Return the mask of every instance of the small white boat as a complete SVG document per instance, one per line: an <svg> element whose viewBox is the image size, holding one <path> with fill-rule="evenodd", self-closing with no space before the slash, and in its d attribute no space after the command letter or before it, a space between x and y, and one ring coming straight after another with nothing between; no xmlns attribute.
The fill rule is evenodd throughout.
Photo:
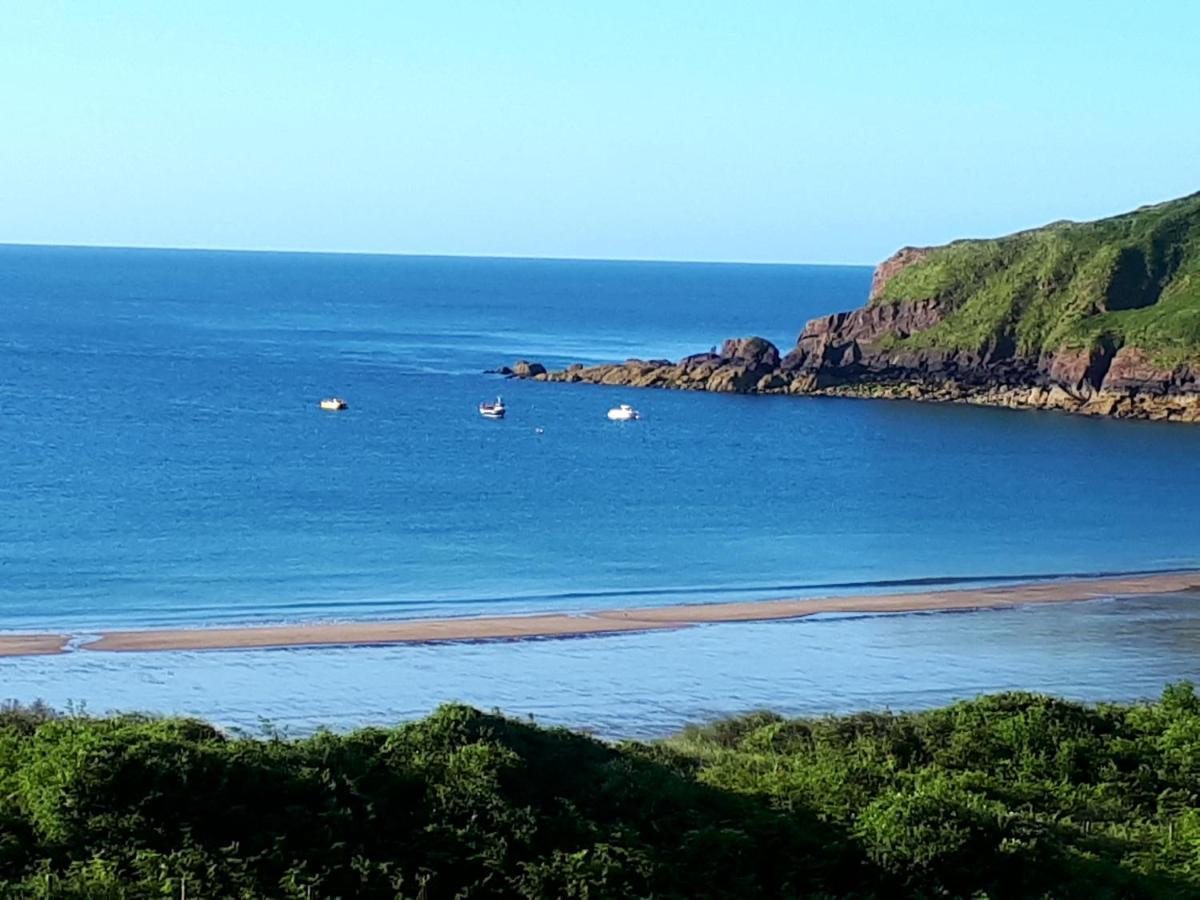
<svg viewBox="0 0 1200 900"><path fill-rule="evenodd" d="M495 403L481 403L479 406L479 414L487 418L496 419L505 418L506 409L501 398L497 397Z"/></svg>
<svg viewBox="0 0 1200 900"><path fill-rule="evenodd" d="M319 405L322 410L335 411L345 410L348 405L344 399L335 397L321 400Z"/></svg>
<svg viewBox="0 0 1200 900"><path fill-rule="evenodd" d="M639 412L631 406L627 404L622 404L616 408L608 410L607 416L610 420L619 421L639 420L640 416Z"/></svg>

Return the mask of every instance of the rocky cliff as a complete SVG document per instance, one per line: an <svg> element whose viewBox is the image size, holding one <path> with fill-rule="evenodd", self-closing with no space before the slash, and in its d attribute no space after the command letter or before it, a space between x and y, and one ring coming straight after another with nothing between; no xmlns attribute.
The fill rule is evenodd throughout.
<svg viewBox="0 0 1200 900"><path fill-rule="evenodd" d="M760 337L726 341L719 353L697 354L678 361L650 360L547 372L537 364L523 363L504 373L543 380L752 393L824 394L891 397L1055 409L1092 414L1200 422L1200 198L1199 194L1095 223L1060 223L994 240L956 242L939 248L905 248L877 267L866 307L810 321L786 356Z"/></svg>

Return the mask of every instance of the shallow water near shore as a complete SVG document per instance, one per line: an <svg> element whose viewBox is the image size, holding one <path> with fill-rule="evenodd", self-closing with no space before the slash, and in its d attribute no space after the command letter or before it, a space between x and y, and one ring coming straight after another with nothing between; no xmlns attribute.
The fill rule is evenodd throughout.
<svg viewBox="0 0 1200 900"><path fill-rule="evenodd" d="M715 395L505 381L482 371L524 357L553 364L686 354L738 335L761 334L787 348L807 318L862 304L870 282L869 268L509 260L0 247L0 388L6 407L0 437L0 630L71 630L564 611L986 583L998 579L1197 567L1200 428L901 402ZM617 732L638 692L598 678L611 667L665 680L646 692L662 713L629 712L648 728L756 704L807 710L785 671L761 678L737 660L784 666L789 635L835 634L796 623L532 644L104 657L89 654L3 661L5 695L201 713L236 724L258 716L334 724L390 718L453 697ZM1189 671L1182 655L1128 660L1122 675L1087 666L1089 696L1118 696ZM913 666L918 644L890 662L920 702L967 686L932 663ZM721 647L745 685L690 677L694 654L721 668ZM904 693L834 690L831 682L813 702L891 703ZM1015 670L1034 682L1062 667L1049 642ZM411 659L429 676L398 694L372 694L366 685L411 677ZM857 633L902 633L923 616L859 622ZM511 411L502 423L480 419L474 406L502 393ZM638 406L642 422L609 423L604 410L622 401ZM318 410L318 399L345 395L351 408L335 415ZM1094 626L1119 643L1125 620L1099 617ZM768 696L772 677L783 678L778 702ZM575 683L574 665L601 671ZM266 693L245 687L250 672Z"/></svg>
<svg viewBox="0 0 1200 900"><path fill-rule="evenodd" d="M673 632L586 638L383 647L115 654L79 651L58 656L0 660L0 680L7 695L44 699L61 708L83 705L91 713L135 709L200 716L226 727L259 734L266 719L288 734L302 735L321 725L339 729L396 723L425 714L441 702L460 701L549 724L588 729L605 738L660 738L687 724L765 707L795 716L877 709L918 709L1001 690L1036 690L1085 701L1149 699L1169 681L1200 678L1200 591L1173 595L1028 607L999 611L816 617L786 622L704 626Z"/></svg>

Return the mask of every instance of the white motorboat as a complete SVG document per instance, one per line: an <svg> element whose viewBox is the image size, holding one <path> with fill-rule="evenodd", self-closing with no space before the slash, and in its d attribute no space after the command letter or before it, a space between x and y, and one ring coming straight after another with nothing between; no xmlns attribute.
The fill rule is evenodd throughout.
<svg viewBox="0 0 1200 900"><path fill-rule="evenodd" d="M332 398L326 398L321 400L319 405L322 410L335 411L345 410L348 405L344 399L334 397Z"/></svg>
<svg viewBox="0 0 1200 900"><path fill-rule="evenodd" d="M495 403L481 403L479 406L479 414L487 418L496 419L505 418L506 409L501 398L497 397Z"/></svg>
<svg viewBox="0 0 1200 900"><path fill-rule="evenodd" d="M625 421L636 420L640 418L639 412L631 406L627 404L622 404L617 407L607 411L607 416L610 420L619 421Z"/></svg>

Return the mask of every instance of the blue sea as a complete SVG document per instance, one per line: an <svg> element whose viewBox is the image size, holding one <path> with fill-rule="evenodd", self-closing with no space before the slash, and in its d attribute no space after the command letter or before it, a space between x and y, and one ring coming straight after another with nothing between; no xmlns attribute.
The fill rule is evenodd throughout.
<svg viewBox="0 0 1200 900"><path fill-rule="evenodd" d="M863 303L870 268L18 247L0 247L0 470L0 631L63 629L78 635L123 628L557 611L884 590L1200 566L1200 428L894 401L736 396L507 381L485 372L523 357L553 365L691 354L732 336L763 335L787 349L807 319ZM1166 680L1199 675L1200 596L966 615L819 618L790 624L709 626L682 633L481 645L113 655L77 651L54 658L0 660L0 695L195 714L242 727L263 717L303 728L396 720L454 698L614 734L658 734L689 720L761 706L808 712L926 704L997 688L1029 687L1089 698L1147 696ZM475 406L502 394L510 412L503 422L481 419ZM641 422L610 423L604 412L621 401L637 406ZM319 399L345 396L347 411L321 412Z"/></svg>

